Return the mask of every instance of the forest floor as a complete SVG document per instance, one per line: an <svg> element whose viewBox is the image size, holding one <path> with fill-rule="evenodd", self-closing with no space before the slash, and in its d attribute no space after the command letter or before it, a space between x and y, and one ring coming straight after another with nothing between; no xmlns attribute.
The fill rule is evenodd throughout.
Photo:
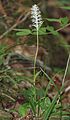
<svg viewBox="0 0 70 120"><path fill-rule="evenodd" d="M36 50L36 37L31 35L27 36L19 36L19 37L16 35L17 29L21 29L26 28L32 29L31 26L30 10L32 6L35 2L31 2L28 0L14 0L16 1L10 0L1 0L0 3L0 120L34 120L32 111L28 110L25 116L26 117L21 117L19 110L20 106L21 106L27 102L27 100L23 94L24 91L32 87L33 81L25 81L28 80L33 80L33 69L30 70L31 67L33 67L33 62ZM39 61L37 67L42 66L42 62L46 64L49 68L50 69L45 72L47 72L51 79L53 79L58 89L60 89L62 84L62 81L67 62L70 42L70 24L69 26L65 28L60 31L60 37L53 37L52 35L42 36L40 38L39 49L37 58ZM48 0L47 5L47 8L45 8L46 6L42 6L46 4L41 0L40 4L37 0L36 1L36 2L40 7L43 14L45 13L45 9L47 9L48 15L48 17L54 18L63 17L68 17L70 22L70 10L63 10L57 7L56 6L56 1L58 0L54 0L54 2L52 2L52 0ZM62 94L62 101L61 101L65 111L70 112L70 64L65 78L65 88ZM37 79L35 84L37 89L41 89L43 88L45 89L48 84L48 78L45 76L41 74ZM57 92L53 84L50 84L50 87L48 91L48 96L50 99L52 101ZM59 24L56 22L52 23L50 24L56 27L58 30ZM59 120L59 118L49 118L52 120ZM65 46L60 45L63 42ZM61 41L62 38L63 40L64 41L60 42L57 41ZM63 119L61 120L65 120L67 119ZM67 120L70 120L70 116L69 119ZM49 23L50 22L46 23L49 24ZM21 80L24 79L24 81Z"/></svg>

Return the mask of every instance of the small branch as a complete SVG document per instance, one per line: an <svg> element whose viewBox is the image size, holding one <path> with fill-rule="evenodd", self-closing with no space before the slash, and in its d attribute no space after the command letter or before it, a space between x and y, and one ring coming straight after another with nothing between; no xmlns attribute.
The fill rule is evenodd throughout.
<svg viewBox="0 0 70 120"><path fill-rule="evenodd" d="M62 30L70 25L70 21L69 23L62 27L55 30L57 32L61 31ZM47 35L53 34L51 32L47 32L49 33Z"/></svg>
<svg viewBox="0 0 70 120"><path fill-rule="evenodd" d="M5 35L7 35L8 33L11 32L13 29L23 22L29 17L30 14L30 12L29 12L24 16L24 18L21 19L22 15L17 19L16 23L5 32L0 37L1 40ZM21 19L21 20L20 20Z"/></svg>
<svg viewBox="0 0 70 120"><path fill-rule="evenodd" d="M11 27L5 32L0 37L1 40L6 35L11 32L15 28L20 24L25 21L29 16L30 15L31 9L29 9L29 12L26 13L25 16L23 17L23 14L20 15L15 24ZM39 6L41 4L41 2L38 3ZM6 16L6 15L5 15ZM23 18L22 17L23 17ZM21 18L22 18L22 19Z"/></svg>
<svg viewBox="0 0 70 120"><path fill-rule="evenodd" d="M58 32L63 29L69 26L70 24L70 22L63 27L56 30Z"/></svg>
<svg viewBox="0 0 70 120"><path fill-rule="evenodd" d="M15 99L8 95L4 93L2 93L2 96L5 96L15 102Z"/></svg>

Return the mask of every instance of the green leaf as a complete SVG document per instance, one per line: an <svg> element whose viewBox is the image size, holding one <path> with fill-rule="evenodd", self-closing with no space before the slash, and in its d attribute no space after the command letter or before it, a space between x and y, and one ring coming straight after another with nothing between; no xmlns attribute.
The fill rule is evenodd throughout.
<svg viewBox="0 0 70 120"><path fill-rule="evenodd" d="M29 103L25 103L25 104L19 106L18 111L21 117L22 115L23 117L27 114L28 110L30 107Z"/></svg>
<svg viewBox="0 0 70 120"><path fill-rule="evenodd" d="M64 7L60 7L66 10L70 10L70 6L62 6Z"/></svg>
<svg viewBox="0 0 70 120"><path fill-rule="evenodd" d="M31 108L34 113L35 115L36 113L36 106L37 104L35 99L33 98L30 99L30 104Z"/></svg>
<svg viewBox="0 0 70 120"><path fill-rule="evenodd" d="M46 27L41 27L38 31L38 35L46 35L47 34L46 29ZM36 29L31 30L34 31L30 34L34 35L37 35L37 33Z"/></svg>
<svg viewBox="0 0 70 120"><path fill-rule="evenodd" d="M66 17L62 18L61 19L61 26L63 27L68 23L69 19Z"/></svg>
<svg viewBox="0 0 70 120"><path fill-rule="evenodd" d="M29 88L23 92L23 94L27 100L28 98L29 102L31 98L34 98L35 92L35 88L33 87L31 87Z"/></svg>
<svg viewBox="0 0 70 120"><path fill-rule="evenodd" d="M63 119L66 120L70 120L70 116L63 116Z"/></svg>
<svg viewBox="0 0 70 120"><path fill-rule="evenodd" d="M45 18L50 22L61 22L60 18Z"/></svg>
<svg viewBox="0 0 70 120"><path fill-rule="evenodd" d="M38 34L39 35L46 35L50 32L52 33L50 34L57 35L58 35L58 33L55 29L54 31L54 27L50 26L46 26L48 27L43 27L39 29ZM34 35L37 35L36 29L33 29L33 32L30 34ZM48 32L45 31L48 30Z"/></svg>
<svg viewBox="0 0 70 120"><path fill-rule="evenodd" d="M52 34L55 35L59 35L59 34L54 28L54 27L48 25L46 29ZM48 33L47 32L47 34L48 34Z"/></svg>
<svg viewBox="0 0 70 120"><path fill-rule="evenodd" d="M51 32L54 31L54 27L48 25L46 29Z"/></svg>
<svg viewBox="0 0 70 120"><path fill-rule="evenodd" d="M43 88L38 89L36 90L37 98L41 98L44 97L44 92L45 92Z"/></svg>
<svg viewBox="0 0 70 120"><path fill-rule="evenodd" d="M38 32L39 32L39 35L43 35L47 34L46 31L46 27L41 27L43 28L40 28Z"/></svg>
<svg viewBox="0 0 70 120"><path fill-rule="evenodd" d="M35 79L38 77L41 72L41 71L37 72L35 75Z"/></svg>
<svg viewBox="0 0 70 120"><path fill-rule="evenodd" d="M16 33L16 35L21 36L25 36L31 34L31 30L27 29L21 29L21 31Z"/></svg>
<svg viewBox="0 0 70 120"><path fill-rule="evenodd" d="M3 55L7 47L8 46L4 44L0 44L0 56Z"/></svg>
<svg viewBox="0 0 70 120"><path fill-rule="evenodd" d="M29 88L23 92L23 94L30 104L31 108L35 115L36 111L36 101L35 97L36 91L35 87L30 87L32 88Z"/></svg>

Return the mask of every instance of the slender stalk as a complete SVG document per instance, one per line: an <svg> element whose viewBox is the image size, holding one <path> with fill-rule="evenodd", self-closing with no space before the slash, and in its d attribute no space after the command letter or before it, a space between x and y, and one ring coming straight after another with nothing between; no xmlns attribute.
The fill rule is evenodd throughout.
<svg viewBox="0 0 70 120"><path fill-rule="evenodd" d="M37 31L37 44L35 56L34 63L34 87L36 82L36 76L35 78L36 72L36 63L38 52L39 41L38 40L38 28ZM36 87L35 89L35 101L36 99ZM36 118L36 113L35 116Z"/></svg>
<svg viewBox="0 0 70 120"><path fill-rule="evenodd" d="M67 71L69 66L70 58L70 53L67 61L66 67L63 78L62 82L62 86L64 84L66 75L67 75Z"/></svg>
<svg viewBox="0 0 70 120"><path fill-rule="evenodd" d="M37 5L36 4L32 6L31 11L31 13L32 17L31 15L33 25L31 26L34 26L36 29L37 35L36 33L37 40L36 45L37 43L36 47L37 45L36 50L34 61L34 83L35 89L35 93L34 97L36 102L37 102L36 97L37 93L36 95L36 85L35 87L36 79L36 63L38 52L39 44L38 31L41 26L43 22L41 17L41 13ZM35 117L35 118L39 117L39 110L38 108L38 113L36 110ZM37 104L35 107L37 108ZM39 107L39 106L38 105L38 107Z"/></svg>
<svg viewBox="0 0 70 120"><path fill-rule="evenodd" d="M35 55L34 64L34 83L35 85L35 80L36 68L36 63L38 52L39 46L39 42L38 38L39 40L38 35L38 28L37 30L37 46Z"/></svg>
<svg viewBox="0 0 70 120"><path fill-rule="evenodd" d="M8 95L4 93L2 93L2 96L5 96L15 102L15 99Z"/></svg>

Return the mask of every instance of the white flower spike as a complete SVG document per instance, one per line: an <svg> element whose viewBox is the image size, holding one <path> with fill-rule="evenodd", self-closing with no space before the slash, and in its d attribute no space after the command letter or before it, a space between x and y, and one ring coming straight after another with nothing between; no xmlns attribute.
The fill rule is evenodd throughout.
<svg viewBox="0 0 70 120"><path fill-rule="evenodd" d="M43 21L42 20L41 13L38 6L36 4L32 6L31 11L31 16L33 25L31 26L33 26L38 30L41 25L42 25Z"/></svg>

